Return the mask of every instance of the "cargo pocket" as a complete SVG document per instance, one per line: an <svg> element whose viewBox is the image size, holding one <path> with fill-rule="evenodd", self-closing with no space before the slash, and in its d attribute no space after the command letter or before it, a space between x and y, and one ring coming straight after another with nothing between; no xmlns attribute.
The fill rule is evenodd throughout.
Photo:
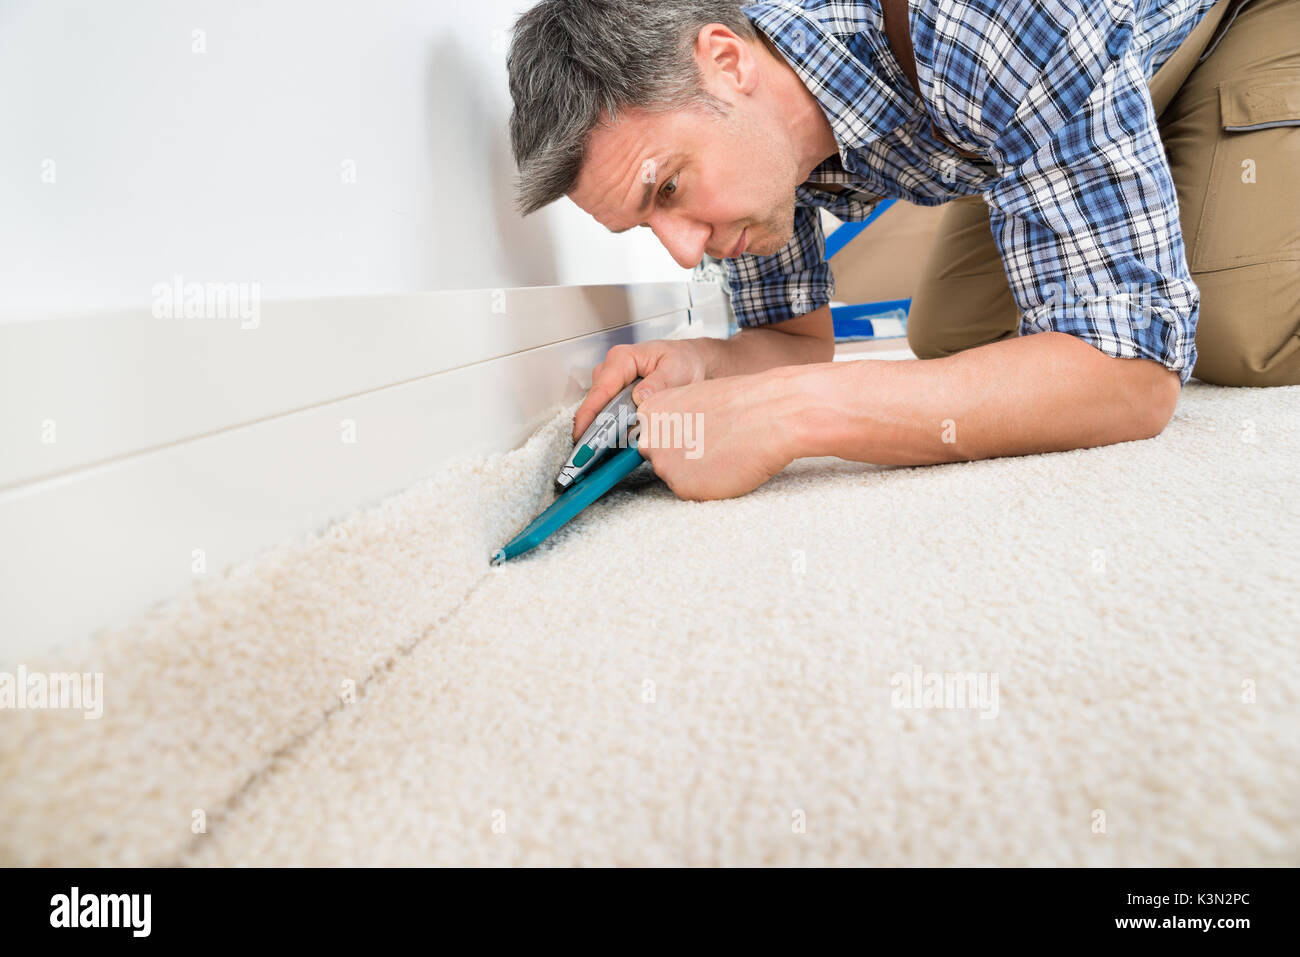
<svg viewBox="0 0 1300 957"><path fill-rule="evenodd" d="M1300 140L1300 70L1274 71L1239 80L1227 80L1218 85L1221 124L1205 200L1189 265L1194 272L1296 258L1300 253Z"/></svg>

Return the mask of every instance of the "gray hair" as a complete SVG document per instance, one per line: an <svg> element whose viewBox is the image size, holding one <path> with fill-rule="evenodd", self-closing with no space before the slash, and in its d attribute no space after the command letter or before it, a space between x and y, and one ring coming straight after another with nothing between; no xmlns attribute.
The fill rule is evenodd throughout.
<svg viewBox="0 0 1300 957"><path fill-rule="evenodd" d="M722 112L722 104L704 90L693 50L700 28L718 22L746 40L758 35L736 0L542 0L517 20L508 60L509 85L514 106L510 119L511 145L519 171L517 207L524 216L567 194L577 181L590 133L604 118L612 123L623 109L636 108L658 112L692 106Z"/></svg>

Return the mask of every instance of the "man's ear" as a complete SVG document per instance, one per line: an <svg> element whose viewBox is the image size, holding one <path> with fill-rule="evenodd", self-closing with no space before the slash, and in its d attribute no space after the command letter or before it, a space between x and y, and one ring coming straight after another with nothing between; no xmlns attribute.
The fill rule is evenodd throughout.
<svg viewBox="0 0 1300 957"><path fill-rule="evenodd" d="M759 76L758 61L750 44L722 24L714 23L702 27L697 36L696 55L705 89L730 104L737 95L748 95L757 87Z"/></svg>

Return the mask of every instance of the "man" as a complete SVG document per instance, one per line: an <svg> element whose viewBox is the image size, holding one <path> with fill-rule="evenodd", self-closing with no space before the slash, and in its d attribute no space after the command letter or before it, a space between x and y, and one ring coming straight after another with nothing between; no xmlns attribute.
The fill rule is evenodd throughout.
<svg viewBox="0 0 1300 957"><path fill-rule="evenodd" d="M744 6L724 0L545 0L520 17L510 56L511 132L524 214L565 195L613 232L647 226L684 268L708 255L725 261L740 333L730 339L651 342L613 348L593 373L593 387L576 415L575 437L610 397L639 374L641 412L704 412L703 456L687 458L682 449L644 448L656 472L683 498L743 495L801 456L829 455L879 464L919 464L1090 447L1156 436L1167 424L1189 376L1232 385L1300 384L1300 3L1290 0L776 0ZM817 207L851 220L865 216L885 196L927 205L951 202L908 319L915 361L832 363L831 287Z"/></svg>

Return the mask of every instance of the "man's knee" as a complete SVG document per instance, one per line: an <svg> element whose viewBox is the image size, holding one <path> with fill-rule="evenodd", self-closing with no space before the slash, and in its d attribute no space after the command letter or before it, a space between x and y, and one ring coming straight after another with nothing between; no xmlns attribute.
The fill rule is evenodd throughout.
<svg viewBox="0 0 1300 957"><path fill-rule="evenodd" d="M1198 358L1193 374L1203 381L1221 385L1262 387L1300 384L1300 260L1287 260L1199 274L1194 277L1201 292L1201 307L1196 339Z"/></svg>
<svg viewBox="0 0 1300 957"><path fill-rule="evenodd" d="M909 347L918 358L938 358L1017 335L1019 314L1011 297L1005 276L1000 273L995 275L951 277L923 282L914 295L908 316L907 333Z"/></svg>
<svg viewBox="0 0 1300 957"><path fill-rule="evenodd" d="M1300 339L1292 344L1288 361L1270 362L1262 368L1242 356L1214 355L1207 359L1199 359L1192 374L1202 381L1217 385L1240 387L1266 387L1300 385L1300 347Z"/></svg>
<svg viewBox="0 0 1300 957"><path fill-rule="evenodd" d="M929 359L949 356L981 343L972 341L956 321L960 318L947 311L924 308L917 309L915 298L908 314L907 337L909 348L918 358Z"/></svg>
<svg viewBox="0 0 1300 957"><path fill-rule="evenodd" d="M1216 348L1204 353L1198 345L1198 360L1192 374L1202 381L1217 385L1243 387L1266 387L1300 385L1300 337L1293 337L1271 356L1255 357L1248 352L1253 343L1246 342L1230 344L1228 348Z"/></svg>
<svg viewBox="0 0 1300 957"><path fill-rule="evenodd" d="M952 354L945 340L943 325L929 308L918 308L918 299L914 297L908 315L906 331L909 348L919 359L930 359Z"/></svg>

